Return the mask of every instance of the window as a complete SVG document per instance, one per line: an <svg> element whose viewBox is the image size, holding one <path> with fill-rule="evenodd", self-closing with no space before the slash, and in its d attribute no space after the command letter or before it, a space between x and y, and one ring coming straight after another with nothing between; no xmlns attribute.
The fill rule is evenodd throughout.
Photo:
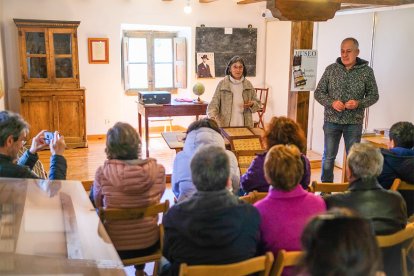
<svg viewBox="0 0 414 276"><path fill-rule="evenodd" d="M176 38L176 33L168 32L142 31L125 31L123 39L124 84L126 92L135 94L137 91L172 90L176 88L186 88L186 53L185 38Z"/></svg>

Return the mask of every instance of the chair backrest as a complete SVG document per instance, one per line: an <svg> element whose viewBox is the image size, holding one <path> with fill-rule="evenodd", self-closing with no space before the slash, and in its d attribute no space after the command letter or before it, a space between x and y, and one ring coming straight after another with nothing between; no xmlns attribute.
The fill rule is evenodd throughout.
<svg viewBox="0 0 414 276"><path fill-rule="evenodd" d="M310 188L310 192L314 192L312 193L319 192L329 193L338 192L344 192L348 190L349 184L348 182L340 183L323 183L315 181L314 180L311 184Z"/></svg>
<svg viewBox="0 0 414 276"><path fill-rule="evenodd" d="M129 220L140 219L145 217L149 217L157 215L160 213L165 213L169 208L169 202L167 199L165 202L152 205L147 207L137 208L114 208L100 207L98 210L98 214L102 222L110 221L123 220Z"/></svg>
<svg viewBox="0 0 414 276"><path fill-rule="evenodd" d="M274 259L272 252L268 252L262 256L256 257L243 261L236 263L221 265L196 265L190 266L184 263L181 264L179 276L208 276L212 275L217 276L225 276L229 275L236 276L249 275L253 273L260 272L260 276L265 276L269 275Z"/></svg>
<svg viewBox="0 0 414 276"><path fill-rule="evenodd" d="M262 199L268 195L268 193L267 192L263 192L253 191L248 194L249 195L241 196L240 199L248 203L253 204L258 201Z"/></svg>
<svg viewBox="0 0 414 276"><path fill-rule="evenodd" d="M402 272L404 276L413 275L408 273L407 258L408 252L413 248L414 244L414 223L407 224L405 229L399 231L393 234L388 235L376 236L378 243L379 247L383 248L388 247L394 246L400 244L401 246L401 264Z"/></svg>
<svg viewBox="0 0 414 276"><path fill-rule="evenodd" d="M263 114L266 110L268 95L269 88L255 88L256 93L257 97L260 101L261 103L261 107Z"/></svg>
<svg viewBox="0 0 414 276"><path fill-rule="evenodd" d="M85 180L81 181L82 184L85 190L85 191L89 193L89 192L91 189L93 184L93 180Z"/></svg>
<svg viewBox="0 0 414 276"><path fill-rule="evenodd" d="M285 268L291 266L297 266L300 262L304 255L304 251L288 251L281 249L278 253L277 257L273 266L271 274L273 276L280 276Z"/></svg>
<svg viewBox="0 0 414 276"><path fill-rule="evenodd" d="M391 187L390 186L390 190L394 191L401 190L414 190L414 183L410 183L400 180L402 179L396 178L393 183Z"/></svg>

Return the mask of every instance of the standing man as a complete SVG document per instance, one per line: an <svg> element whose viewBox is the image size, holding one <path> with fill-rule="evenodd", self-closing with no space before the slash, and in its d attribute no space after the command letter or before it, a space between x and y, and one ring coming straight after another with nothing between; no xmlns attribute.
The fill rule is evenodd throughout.
<svg viewBox="0 0 414 276"><path fill-rule="evenodd" d="M211 74L209 65L206 63L208 59L209 60L206 54L205 54L200 58L202 59L202 63L198 64L197 73L199 78L211 78L212 76Z"/></svg>
<svg viewBox="0 0 414 276"><path fill-rule="evenodd" d="M341 137L343 135L347 154L353 144L360 142L362 133L362 127L364 115L364 109L372 105L379 100L378 89L373 71L368 65L367 61L359 58L359 42L354 38L345 38L341 44L341 57L337 58L336 63L332 64L328 66L319 82L314 94L315 99L324 106L324 150L322 162L322 169L321 182L333 182L334 178L333 171L335 158L336 158Z"/></svg>

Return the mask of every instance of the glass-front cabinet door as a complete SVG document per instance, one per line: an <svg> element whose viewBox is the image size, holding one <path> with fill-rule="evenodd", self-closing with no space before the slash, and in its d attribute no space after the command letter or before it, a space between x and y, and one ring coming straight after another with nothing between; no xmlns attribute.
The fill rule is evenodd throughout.
<svg viewBox="0 0 414 276"><path fill-rule="evenodd" d="M48 39L47 30L43 28L33 29L32 27L30 30L26 30L21 34L21 38L24 46L26 46L22 48L23 51L22 56L24 60L22 60L23 64L23 72L24 70L23 79L24 83L32 82L37 83L49 83L50 71L48 64L48 58L47 47Z"/></svg>
<svg viewBox="0 0 414 276"><path fill-rule="evenodd" d="M51 29L49 35L51 50L50 48L51 69L53 76L53 82L66 86L70 85L72 83L79 83L79 77L76 68L78 68L77 59L73 57L76 56L77 58L77 49L75 41L75 33L67 29Z"/></svg>

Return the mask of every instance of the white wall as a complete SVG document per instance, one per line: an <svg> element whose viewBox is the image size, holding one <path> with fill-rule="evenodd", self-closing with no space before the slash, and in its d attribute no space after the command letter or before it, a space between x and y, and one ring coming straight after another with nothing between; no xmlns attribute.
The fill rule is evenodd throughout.
<svg viewBox="0 0 414 276"><path fill-rule="evenodd" d="M265 115L265 122L268 122L272 116L287 116L287 109L288 95L287 91L289 90L288 84L289 76L290 54L291 26L291 21L278 21L276 20L267 22L266 39L266 55L265 59L266 65L266 73L265 77L266 87L269 87L268 108Z"/></svg>
<svg viewBox="0 0 414 276"><path fill-rule="evenodd" d="M110 125L117 121L125 121L137 126L137 118L136 97L124 95L121 80L121 24L128 24L165 25L188 27L192 29L192 40L187 49L193 51L195 27L204 24L209 27L245 27L249 24L258 29L257 67L256 76L249 78L254 85L262 86L264 82L264 48L265 20L261 17L261 13L265 6L265 2L247 5L237 5L235 1L223 0L201 5L198 1L190 1L194 12L189 15L183 14L184 1L138 0L90 0L86 1L78 0L2 0L3 4L1 25L4 29L4 39L7 76L7 91L11 110L19 111L20 97L18 91L20 80L17 33L13 18L61 20L81 20L78 32L79 63L81 86L86 87L86 103L87 135L106 133L108 126L103 123L106 118L110 121ZM88 64L87 37L109 37L110 51L110 64ZM220 78L202 81L206 87L206 92L202 98L209 101ZM194 51L191 56L188 68L190 77L188 83L189 91L195 81Z"/></svg>
<svg viewBox="0 0 414 276"><path fill-rule="evenodd" d="M5 84L4 77L5 79L4 72L4 63L3 44L2 27L0 24L0 110L4 110L5 108L5 95L4 97L5 89ZM1 0L0 2L0 11L4 10L3 9L3 4ZM0 23L2 19L2 13L0 13Z"/></svg>

